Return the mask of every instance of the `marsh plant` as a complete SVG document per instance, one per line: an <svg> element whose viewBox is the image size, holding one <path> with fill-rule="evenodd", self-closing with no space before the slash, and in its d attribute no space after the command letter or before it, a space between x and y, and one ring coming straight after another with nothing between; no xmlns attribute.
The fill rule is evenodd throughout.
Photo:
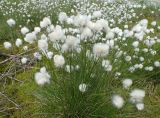
<svg viewBox="0 0 160 118"><path fill-rule="evenodd" d="M31 50L29 49L34 49L27 56L27 54L20 58L20 62L23 66L27 66L34 58L34 68L36 68L36 72L33 76L33 80L38 86L34 92L34 95L39 103L39 107L34 114L35 117L58 118L56 117L75 118L113 118L120 117L119 112L125 112L126 108L132 106L134 110L141 111L145 109L145 104L144 100L146 93L143 87L133 86L135 81L146 78L149 75L154 75L154 73L160 66L158 51L160 40L154 33L159 31L160 28L155 20L151 22L147 19L143 18L134 22L130 21L133 19L138 19L134 10L141 9L146 9L146 6L140 5L127 5L131 3L120 4L120 8L115 7L119 4L110 3L109 5L105 2L101 10L92 8L93 3L85 15L83 8L78 12L72 8L70 14L60 11L57 16L57 20L52 23L52 17L48 16L45 17L31 29L26 26L21 26L19 30L20 36L14 41L5 41L4 46L6 50L12 50L14 46L20 50L18 51L26 52ZM6 21L9 27L14 28L17 24L16 20L11 18ZM86 5L81 1L77 6L78 10L83 3L84 8L90 6L88 1ZM112 11L112 14L108 13L106 9ZM109 7L117 9L115 10L109 9L111 8ZM104 9L107 5L109 8ZM117 27L121 24L121 27Z"/></svg>

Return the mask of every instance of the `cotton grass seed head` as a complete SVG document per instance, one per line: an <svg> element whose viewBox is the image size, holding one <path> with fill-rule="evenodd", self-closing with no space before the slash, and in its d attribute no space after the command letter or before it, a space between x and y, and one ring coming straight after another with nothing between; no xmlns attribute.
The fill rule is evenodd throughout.
<svg viewBox="0 0 160 118"><path fill-rule="evenodd" d="M65 60L63 56L61 55L55 55L54 58L54 63L56 67L63 67L64 63L65 65Z"/></svg>
<svg viewBox="0 0 160 118"><path fill-rule="evenodd" d="M122 83L124 88L127 89L131 86L133 82L132 81L131 79L125 79L125 81L124 79Z"/></svg>
<svg viewBox="0 0 160 118"><path fill-rule="evenodd" d="M109 51L109 46L107 44L101 43L96 43L95 45L94 43L93 49L93 53L95 57L104 57L108 55Z"/></svg>
<svg viewBox="0 0 160 118"><path fill-rule="evenodd" d="M133 103L141 103L143 100L145 96L145 91L140 89L135 89L131 91L130 96L130 101Z"/></svg>
<svg viewBox="0 0 160 118"><path fill-rule="evenodd" d="M44 68L43 66L40 70L40 72L35 73L35 80L38 85L42 86L47 83L50 83L50 79L51 77L46 70L45 66Z"/></svg>
<svg viewBox="0 0 160 118"><path fill-rule="evenodd" d="M117 108L119 109L123 107L124 103L124 99L119 95L113 95L112 100L113 105Z"/></svg>
<svg viewBox="0 0 160 118"><path fill-rule="evenodd" d="M15 20L11 18L12 19L8 19L7 22L7 24L11 27L15 25L16 24Z"/></svg>
<svg viewBox="0 0 160 118"><path fill-rule="evenodd" d="M86 92L87 88L87 85L84 83L83 83L79 85L79 91L83 93Z"/></svg>
<svg viewBox="0 0 160 118"><path fill-rule="evenodd" d="M12 44L9 42L4 42L3 46L4 44L4 48L8 49L12 47Z"/></svg>

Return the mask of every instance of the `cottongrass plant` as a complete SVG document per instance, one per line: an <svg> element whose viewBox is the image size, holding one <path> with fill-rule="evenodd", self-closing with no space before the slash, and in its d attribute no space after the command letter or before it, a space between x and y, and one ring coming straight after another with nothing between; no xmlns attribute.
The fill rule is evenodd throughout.
<svg viewBox="0 0 160 118"><path fill-rule="evenodd" d="M95 12L93 13L94 17L79 14L71 16L66 16L68 15L62 11L59 15L59 22L57 25L53 25L49 17L45 17L40 23L40 27L35 27L34 31L28 32L30 30L21 31L22 35L24 35L24 41L31 45L36 46L38 50L32 55L41 63L37 65L40 69L35 74L35 81L39 86L38 90L34 93L40 102L40 107L39 112L34 114L34 115L42 117L110 117L117 117L118 111L127 105L129 103L134 105L137 110L144 110L144 105L143 100L145 96L145 91L137 88L131 90L130 86L135 82L131 79L122 79L127 78L139 69L147 71L152 71L154 67L150 66L143 67L143 63L138 63L135 61L131 62L132 58L137 59L140 52L139 46L142 42L148 46L153 45L148 42L146 44L147 39L142 41L148 30L148 20L144 19L139 22L130 30L125 30L124 32L119 28L110 28L108 21L102 18L99 11L96 13L100 15L95 15ZM117 87L126 89L128 96L122 93L117 91ZM26 64L30 60L25 57L21 59L21 64ZM129 43L122 45L121 43L132 39L129 39L134 36L136 40L134 40ZM11 47L11 43L5 41L4 46L7 49ZM20 39L16 39L18 43L17 47L23 44ZM143 62L145 58L141 57L141 61ZM148 47L144 49L148 51ZM151 54L155 54L151 50ZM158 66L158 63L154 64Z"/></svg>
<svg viewBox="0 0 160 118"><path fill-rule="evenodd" d="M135 87L132 86L136 80L142 79L146 77L146 74L150 75L154 74L154 71L160 67L160 63L158 57L158 49L160 41L155 34L159 29L156 21L150 22L144 18L130 26L130 19L134 18L139 19L137 18L133 8L138 8L145 9L145 6L139 5L129 5L125 4L118 8L113 3L109 4L117 11L111 10L113 14L105 13L106 9L102 9L100 10L92 8L94 5L93 3L90 8L88 1L85 7L89 7L89 10L85 15L84 9L78 12L71 9L73 15L69 15L65 12L60 12L58 15L57 20L52 23L52 17L44 17L40 22L38 26L36 25L32 30L25 26L21 27L20 30L21 36L13 42L4 41L4 46L8 51L14 45L18 48L22 48L22 50L27 52L30 48L34 48L37 50L31 55L26 55L20 58L23 66L28 64L33 57L37 62L35 65L38 69L34 76L34 81L38 86L34 93L39 102L39 107L38 112L34 113L33 116L51 118L49 117L81 118L85 117L94 118L103 118L110 117L108 118L123 117L118 114L131 104L136 111L141 111L145 109L145 105L144 100L147 92L141 88ZM10 27L14 27L17 23L13 19L9 19L7 22ZM83 3L79 2L78 6L80 7ZM123 26L118 27L122 22ZM124 17L120 16L125 13ZM108 6L105 2L104 6ZM113 19L116 15L117 19Z"/></svg>

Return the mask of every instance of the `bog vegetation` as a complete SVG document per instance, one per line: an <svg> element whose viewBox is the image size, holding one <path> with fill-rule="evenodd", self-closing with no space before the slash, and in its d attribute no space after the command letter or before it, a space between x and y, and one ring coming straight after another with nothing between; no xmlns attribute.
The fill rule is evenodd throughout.
<svg viewBox="0 0 160 118"><path fill-rule="evenodd" d="M48 0L1 0L0 3L0 89L0 116L3 118L76 118L160 118L160 77L160 26L159 13L160 9L157 7L148 6L142 2L130 1L123 0L119 1L113 0L65 0L60 0L56 1Z"/></svg>

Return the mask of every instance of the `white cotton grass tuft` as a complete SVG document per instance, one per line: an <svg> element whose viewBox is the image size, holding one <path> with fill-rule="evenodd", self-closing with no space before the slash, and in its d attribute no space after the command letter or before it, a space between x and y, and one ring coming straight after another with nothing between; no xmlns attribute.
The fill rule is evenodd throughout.
<svg viewBox="0 0 160 118"><path fill-rule="evenodd" d="M93 18L100 18L102 15L101 11L94 11L92 17Z"/></svg>
<svg viewBox="0 0 160 118"><path fill-rule="evenodd" d="M74 70L74 67L71 65L66 65L65 67L65 71L69 73Z"/></svg>
<svg viewBox="0 0 160 118"><path fill-rule="evenodd" d="M53 32L52 32L48 35L50 40L53 42L59 41L63 41L65 39L65 35L63 30L62 30L61 26L59 26L57 25L54 30Z"/></svg>
<svg viewBox="0 0 160 118"><path fill-rule="evenodd" d="M154 64L155 67L160 67L160 62L159 61L155 61Z"/></svg>
<svg viewBox="0 0 160 118"><path fill-rule="evenodd" d="M58 18L61 23L65 22L65 20L66 22L68 17L67 14L65 12L60 12Z"/></svg>
<svg viewBox="0 0 160 118"><path fill-rule="evenodd" d="M48 49L48 44L47 40L41 39L39 40L38 41L38 48L43 51L47 51Z"/></svg>
<svg viewBox="0 0 160 118"><path fill-rule="evenodd" d="M79 91L83 93L86 92L87 88L87 85L84 83L83 83L79 85Z"/></svg>
<svg viewBox="0 0 160 118"><path fill-rule="evenodd" d="M107 56L109 52L109 48L108 44L102 43L96 43L95 45L94 43L93 49L93 53L95 57L103 57Z"/></svg>
<svg viewBox="0 0 160 118"><path fill-rule="evenodd" d="M36 35L37 34L41 31L41 28L39 27L34 27L34 31Z"/></svg>
<svg viewBox="0 0 160 118"><path fill-rule="evenodd" d="M115 41L113 40L108 40L107 39L106 44L108 44L110 48L113 48L115 43Z"/></svg>
<svg viewBox="0 0 160 118"><path fill-rule="evenodd" d="M102 63L102 67L106 70L104 71L108 71L108 72L112 70L112 65L111 65L109 60L103 60Z"/></svg>
<svg viewBox="0 0 160 118"><path fill-rule="evenodd" d="M52 59L53 55L53 52L49 51L51 52L47 52L47 57L50 59Z"/></svg>
<svg viewBox="0 0 160 118"><path fill-rule="evenodd" d="M12 19L8 19L7 22L7 24L11 27L15 25L16 24L15 20L11 18Z"/></svg>
<svg viewBox="0 0 160 118"><path fill-rule="evenodd" d="M75 26L85 26L90 19L90 17L86 15L84 15L78 14L78 15L74 17L74 22L73 22Z"/></svg>
<svg viewBox="0 0 160 118"><path fill-rule="evenodd" d="M149 71L153 71L154 68L152 66L148 66L144 68L144 70Z"/></svg>
<svg viewBox="0 0 160 118"><path fill-rule="evenodd" d="M62 46L62 51L65 52L69 50L77 49L78 45L79 45L80 41L79 39L73 36L70 35L68 36L67 37L64 44Z"/></svg>
<svg viewBox="0 0 160 118"><path fill-rule="evenodd" d="M140 103L136 104L136 106L137 110L142 111L144 108L144 103Z"/></svg>
<svg viewBox="0 0 160 118"><path fill-rule="evenodd" d="M37 38L35 33L33 32L27 34L26 35L24 39L25 41L31 44L37 39L35 38Z"/></svg>
<svg viewBox="0 0 160 118"><path fill-rule="evenodd" d="M136 48L139 46L139 42L138 41L134 41L132 44L133 47Z"/></svg>
<svg viewBox="0 0 160 118"><path fill-rule="evenodd" d="M47 17L43 18L44 19L40 22L40 26L41 28L45 28L50 25L51 25L51 22L50 18Z"/></svg>
<svg viewBox="0 0 160 118"><path fill-rule="evenodd" d="M158 22L155 21L151 22L152 27L153 26L156 26L158 24L156 23Z"/></svg>
<svg viewBox="0 0 160 118"><path fill-rule="evenodd" d="M22 65L23 64L26 64L28 60L26 57L23 57L21 60Z"/></svg>
<svg viewBox="0 0 160 118"><path fill-rule="evenodd" d="M3 44L5 49L8 49L12 47L12 44L9 42L4 42L4 44Z"/></svg>
<svg viewBox="0 0 160 118"><path fill-rule="evenodd" d="M124 79L122 83L123 84L123 88L128 89L132 84L133 83L131 79Z"/></svg>
<svg viewBox="0 0 160 118"><path fill-rule="evenodd" d="M124 99L119 95L113 95L112 98L112 103L115 107L119 109L123 107L124 103Z"/></svg>
<svg viewBox="0 0 160 118"><path fill-rule="evenodd" d="M21 28L21 33L24 35L28 33L29 31L30 30L26 27L22 27L24 28Z"/></svg>
<svg viewBox="0 0 160 118"><path fill-rule="evenodd" d="M23 42L22 41L22 40L18 38L15 43L16 46L19 47L21 46Z"/></svg>
<svg viewBox="0 0 160 118"><path fill-rule="evenodd" d="M42 55L38 52L35 52L33 55L35 59L40 60L42 59Z"/></svg>
<svg viewBox="0 0 160 118"><path fill-rule="evenodd" d="M84 39L91 38L93 34L90 28L86 27L87 28L84 28L81 34L81 39L83 40Z"/></svg>
<svg viewBox="0 0 160 118"><path fill-rule="evenodd" d="M131 91L130 96L130 101L133 103L139 103L143 102L143 100L145 96L145 91L140 89L135 89Z"/></svg>
<svg viewBox="0 0 160 118"><path fill-rule="evenodd" d="M106 40L113 39L115 35L115 34L111 31L107 33L106 36Z"/></svg>
<svg viewBox="0 0 160 118"><path fill-rule="evenodd" d="M50 83L50 79L51 77L46 70L45 66L44 68L43 66L40 70L40 72L35 73L35 80L38 85L42 86L47 83Z"/></svg>
<svg viewBox="0 0 160 118"><path fill-rule="evenodd" d="M103 19L99 19L101 20L97 20L95 26L95 30L99 31L102 30L107 33L111 30L110 29L108 25L108 21Z"/></svg>
<svg viewBox="0 0 160 118"><path fill-rule="evenodd" d="M55 55L54 58L54 63L56 67L63 67L64 63L65 65L65 60L63 56L61 55Z"/></svg>
<svg viewBox="0 0 160 118"><path fill-rule="evenodd" d="M23 49L25 51L29 50L28 49L28 46L24 46Z"/></svg>
<svg viewBox="0 0 160 118"><path fill-rule="evenodd" d="M125 59L125 61L130 62L132 58L130 57L132 56L126 56Z"/></svg>

